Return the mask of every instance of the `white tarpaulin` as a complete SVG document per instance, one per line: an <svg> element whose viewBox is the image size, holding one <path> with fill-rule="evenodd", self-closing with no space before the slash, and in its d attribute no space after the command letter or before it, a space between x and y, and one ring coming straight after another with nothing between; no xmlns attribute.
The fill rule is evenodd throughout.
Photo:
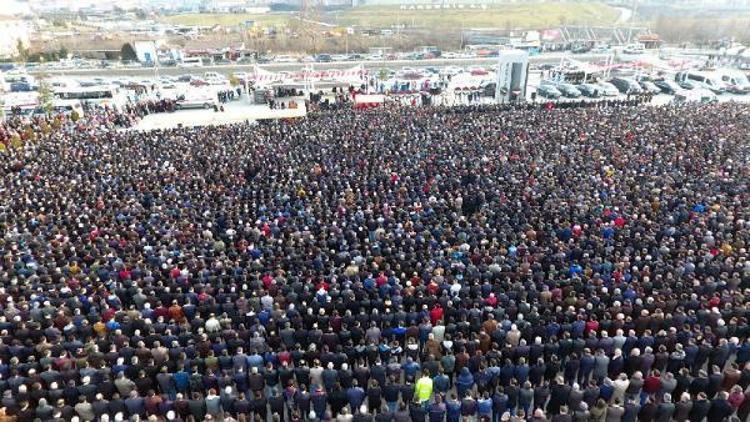
<svg viewBox="0 0 750 422"><path fill-rule="evenodd" d="M277 73L268 71L263 69L258 66L254 66L254 71L249 75L249 79L264 85L282 81L308 81L315 82L323 80L333 80L353 82L354 81L360 81L366 78L368 72L361 64L352 68L346 69L324 70L315 70L310 68L295 72L281 72Z"/></svg>
<svg viewBox="0 0 750 422"><path fill-rule="evenodd" d="M354 97L354 101L356 104L365 103L372 104L379 103L383 103L385 100L385 95L379 94L359 94Z"/></svg>

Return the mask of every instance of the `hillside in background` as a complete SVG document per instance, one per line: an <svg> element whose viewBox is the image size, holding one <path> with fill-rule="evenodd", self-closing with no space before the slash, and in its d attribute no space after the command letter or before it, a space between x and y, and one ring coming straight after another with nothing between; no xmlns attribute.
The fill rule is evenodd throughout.
<svg viewBox="0 0 750 422"><path fill-rule="evenodd" d="M446 30L474 27L514 29L539 29L568 24L609 25L616 22L620 14L619 9L600 3L569 3L545 2L499 5L486 5L487 9L465 7L461 9L414 9L404 10L397 6L364 6L348 9L329 15L331 22L340 25L375 27L394 27L398 25Z"/></svg>
<svg viewBox="0 0 750 422"><path fill-rule="evenodd" d="M321 14L320 18L326 22L340 26L387 28L400 26L414 28L427 28L443 31L448 31L474 27L513 29L539 29L569 24L609 25L615 23L620 14L619 9L600 3L573 3L544 2L500 5L485 5L486 9L466 5L462 8L440 9L403 9L398 6L363 6L340 10ZM294 15L286 13L246 14L203 14L193 13L167 16L162 20L174 24L211 26L216 25L229 26L238 25L248 20L254 20L259 26L286 26Z"/></svg>

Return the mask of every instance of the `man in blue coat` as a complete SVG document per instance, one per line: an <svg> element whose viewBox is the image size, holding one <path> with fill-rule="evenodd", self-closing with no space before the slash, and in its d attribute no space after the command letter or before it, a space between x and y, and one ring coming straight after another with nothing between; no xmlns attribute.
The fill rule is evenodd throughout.
<svg viewBox="0 0 750 422"><path fill-rule="evenodd" d="M355 378L352 382L352 386L347 390L347 398L349 401L351 409L359 409L359 408L363 402L366 395L365 391L358 385L358 382Z"/></svg>

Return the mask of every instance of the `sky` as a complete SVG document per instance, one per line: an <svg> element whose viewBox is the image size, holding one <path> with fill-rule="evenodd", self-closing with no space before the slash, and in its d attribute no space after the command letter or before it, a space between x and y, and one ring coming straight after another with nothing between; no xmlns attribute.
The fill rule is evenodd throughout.
<svg viewBox="0 0 750 422"><path fill-rule="evenodd" d="M2 4L2 8L0 8L0 15L12 15L28 13L30 11L28 3L14 0L0 0L0 4Z"/></svg>

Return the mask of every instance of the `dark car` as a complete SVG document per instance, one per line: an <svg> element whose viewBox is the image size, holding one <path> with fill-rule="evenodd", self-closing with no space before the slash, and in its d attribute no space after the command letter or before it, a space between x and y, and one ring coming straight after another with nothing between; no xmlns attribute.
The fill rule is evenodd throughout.
<svg viewBox="0 0 750 422"><path fill-rule="evenodd" d="M618 78L614 78L610 81L622 94L639 94L643 91L639 84L635 80L626 78L616 77Z"/></svg>
<svg viewBox="0 0 750 422"><path fill-rule="evenodd" d="M552 85L540 85L537 89L537 95L546 98L555 99L559 98L563 95L557 88Z"/></svg>
<svg viewBox="0 0 750 422"><path fill-rule="evenodd" d="M656 80L652 83L660 89L662 93L673 95L680 90L680 86L675 82L667 80Z"/></svg>
<svg viewBox="0 0 750 422"><path fill-rule="evenodd" d="M596 98L600 96L600 92L601 88L597 85L593 84L587 84L583 84L576 86L578 90L583 96L591 98Z"/></svg>
<svg viewBox="0 0 750 422"><path fill-rule="evenodd" d="M568 83L560 83L555 87L566 97L573 98L577 98L582 95L575 85Z"/></svg>
<svg viewBox="0 0 750 422"><path fill-rule="evenodd" d="M675 76L675 82L681 87L679 88L690 90L694 89L697 85L693 82L684 77L683 76L682 72L678 72Z"/></svg>
<svg viewBox="0 0 750 422"><path fill-rule="evenodd" d="M315 61L317 62L324 63L332 62L333 61L331 56L328 54L320 54L315 57Z"/></svg>
<svg viewBox="0 0 750 422"><path fill-rule="evenodd" d="M10 92L28 92L33 91L33 87L29 84L25 82L15 82L10 84Z"/></svg>
<svg viewBox="0 0 750 422"><path fill-rule="evenodd" d="M641 81L640 82L641 88L646 92L648 92L652 94L657 94L661 92L661 89L652 82L647 80L643 80Z"/></svg>

